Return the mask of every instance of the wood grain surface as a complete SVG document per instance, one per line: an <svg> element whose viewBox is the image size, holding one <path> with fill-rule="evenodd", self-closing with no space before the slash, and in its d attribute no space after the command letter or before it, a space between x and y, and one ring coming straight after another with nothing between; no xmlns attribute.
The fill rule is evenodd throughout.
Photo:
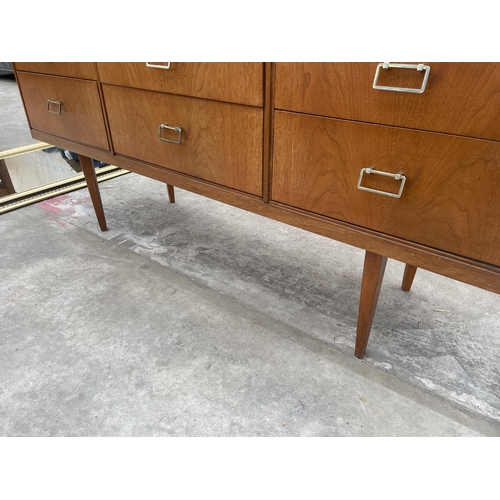
<svg viewBox="0 0 500 500"><path fill-rule="evenodd" d="M30 125L33 128L88 145L108 150L109 146L99 94L96 82L76 79L19 72L17 75ZM61 102L61 114L53 114L47 111L47 103L49 99Z"/></svg>
<svg viewBox="0 0 500 500"><path fill-rule="evenodd" d="M431 247L500 266L500 145L492 141L477 140L445 135L282 112L276 112L272 199L279 202ZM389 173L402 172L407 178L402 197L397 199L358 190L357 185L361 169L370 166ZM398 192L400 181L371 174L363 176L363 186L390 192Z"/></svg>
<svg viewBox="0 0 500 500"><path fill-rule="evenodd" d="M387 262L387 257L383 256L367 251L365 256L359 306L355 347L355 356L363 359L369 338L374 317Z"/></svg>
<svg viewBox="0 0 500 500"><path fill-rule="evenodd" d="M79 159L86 182L87 186L101 231L107 231L107 225L98 183L94 166L93 165L92 159L82 155L79 155Z"/></svg>
<svg viewBox="0 0 500 500"><path fill-rule="evenodd" d="M276 108L284 110L420 129L496 140L500 140L500 63L426 63L431 67L426 90L421 94L377 90L372 87L378 63L276 63ZM424 74L415 70L389 69L380 71L379 85L420 88Z"/></svg>
<svg viewBox="0 0 500 500"><path fill-rule="evenodd" d="M169 69L150 68L144 63L97 63L101 82L130 87L231 102L259 106L263 106L263 71L263 63L178 63L172 62Z"/></svg>
<svg viewBox="0 0 500 500"><path fill-rule="evenodd" d="M218 184L256 195L262 196L262 149L263 109L252 107L121 87L103 85L103 89L114 148L116 153L148 162ZM158 128L163 122L173 126L182 126L182 144L167 143L158 139ZM165 138L177 139L177 133L164 131Z"/></svg>
<svg viewBox="0 0 500 500"><path fill-rule="evenodd" d="M39 73L51 75L71 77L83 79L88 79L97 80L97 68L95 62L24 62L15 63L16 71L22 71Z"/></svg>
<svg viewBox="0 0 500 500"><path fill-rule="evenodd" d="M410 291L411 287L413 283L414 279L417 269L415 266L413 266L406 264L403 277L401 288L404 291Z"/></svg>

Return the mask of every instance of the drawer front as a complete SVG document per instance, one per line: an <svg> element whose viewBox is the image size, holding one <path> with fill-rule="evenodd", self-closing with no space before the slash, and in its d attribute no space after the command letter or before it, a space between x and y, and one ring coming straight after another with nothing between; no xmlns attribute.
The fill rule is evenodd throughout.
<svg viewBox="0 0 500 500"><path fill-rule="evenodd" d="M421 94L374 89L373 84L378 63L278 63L276 70L276 107L280 109L369 122L490 139L500 140L500 63L428 63L430 69L425 90ZM388 68L379 70L378 86L408 88L421 88L425 72L412 69Z"/></svg>
<svg viewBox="0 0 500 500"><path fill-rule="evenodd" d="M103 116L101 103L96 82L59 77L33 74L29 73L18 73L18 80L31 127L38 130L77 142L99 148L109 150L109 145ZM54 102L48 104L49 100Z"/></svg>
<svg viewBox="0 0 500 500"><path fill-rule="evenodd" d="M141 160L218 184L256 195L262 196L262 150L263 116L262 109L244 106L128 88L103 85L106 106L115 153ZM182 128L181 134L173 130L158 127L162 124ZM180 144L159 140L159 132L164 140L180 141Z"/></svg>
<svg viewBox="0 0 500 500"><path fill-rule="evenodd" d="M124 86L224 101L259 106L263 106L263 64L258 63L148 63L160 66L170 64L170 68L159 68L149 67L144 63L97 63L101 82Z"/></svg>
<svg viewBox="0 0 500 500"><path fill-rule="evenodd" d="M435 248L496 265L500 265L500 145L492 141L477 140L347 121L281 112L277 112L275 118L275 141L272 186L272 200ZM360 190L356 187L362 169L368 167L394 174L401 172L407 178L400 199ZM399 193L402 180L371 173L363 176L361 186L391 193Z"/></svg>
<svg viewBox="0 0 500 500"><path fill-rule="evenodd" d="M17 71L22 71L69 77L85 79L97 80L97 72L96 63L92 62L85 63L75 62L18 62L14 64Z"/></svg>

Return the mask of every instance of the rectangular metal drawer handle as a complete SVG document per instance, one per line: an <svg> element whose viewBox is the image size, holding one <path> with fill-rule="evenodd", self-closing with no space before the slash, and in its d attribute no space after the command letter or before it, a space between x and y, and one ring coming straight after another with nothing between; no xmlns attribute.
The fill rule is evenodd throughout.
<svg viewBox="0 0 500 500"><path fill-rule="evenodd" d="M182 126L171 126L165 123L166 124L160 124L158 130L158 139L162 141L171 143L176 144L181 144L182 136ZM177 141L169 139L164 138L161 136L162 132L163 129L172 130L178 133L178 139Z"/></svg>
<svg viewBox="0 0 500 500"><path fill-rule="evenodd" d="M155 64L150 62L146 62L146 66L152 68L166 69L170 69L170 62L167 62L163 64Z"/></svg>
<svg viewBox="0 0 500 500"><path fill-rule="evenodd" d="M423 93L426 87L427 82L430 70L430 68L428 65L420 64L415 65L409 64L401 64L389 63L379 63L377 67L375 76L373 84L373 88L379 90L383 90L400 92L419 93ZM396 68L415 69L418 71L425 71L423 82L421 88L412 88L398 87L382 86L377 84L381 68L382 69L389 69L391 68Z"/></svg>
<svg viewBox="0 0 500 500"><path fill-rule="evenodd" d="M61 113L61 102L59 101L48 99L47 102L47 111L50 113L60 115ZM57 106L57 110L55 111L51 110L51 104Z"/></svg>
<svg viewBox="0 0 500 500"><path fill-rule="evenodd" d="M389 173L375 170L373 166L361 169L358 181L357 188L360 190L383 195L394 198L400 198L402 194L406 180L406 177L400 172L396 174ZM401 181L401 184L398 193L391 193L370 188L365 187L361 185L364 173L369 174L375 174L393 178Z"/></svg>

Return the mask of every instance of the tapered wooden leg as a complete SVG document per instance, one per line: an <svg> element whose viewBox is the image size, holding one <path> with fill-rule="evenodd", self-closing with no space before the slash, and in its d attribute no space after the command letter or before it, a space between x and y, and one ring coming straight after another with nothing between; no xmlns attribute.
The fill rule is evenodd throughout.
<svg viewBox="0 0 500 500"><path fill-rule="evenodd" d="M371 252L366 251L364 265L359 308L355 349L355 356L361 358L364 356L366 349L376 308L386 266L387 258Z"/></svg>
<svg viewBox="0 0 500 500"><path fill-rule="evenodd" d="M166 183L167 187L170 204L175 202L175 199L174 186L167 184Z"/></svg>
<svg viewBox="0 0 500 500"><path fill-rule="evenodd" d="M79 155L80 164L86 180L89 192L94 208L101 231L107 231L107 227L103 207L98 184L93 164L91 159L87 157Z"/></svg>
<svg viewBox="0 0 500 500"><path fill-rule="evenodd" d="M402 288L403 291L409 291L411 288L417 269L417 267L407 264L406 264L401 288Z"/></svg>

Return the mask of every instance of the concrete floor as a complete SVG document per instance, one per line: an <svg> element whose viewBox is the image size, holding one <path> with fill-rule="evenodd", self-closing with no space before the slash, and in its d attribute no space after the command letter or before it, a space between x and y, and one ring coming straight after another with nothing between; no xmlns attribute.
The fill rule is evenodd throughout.
<svg viewBox="0 0 500 500"><path fill-rule="evenodd" d="M366 357L361 361L352 356L363 259L363 251L176 189L176 204L169 204L164 184L131 174L100 184L110 231L100 233L86 188L0 216L0 367L0 436L500 436L499 364L500 344L500 296L419 270L410 293L399 290L404 264L389 261Z"/></svg>
<svg viewBox="0 0 500 500"><path fill-rule="evenodd" d="M0 75L0 151L4 151L33 144L39 142L31 137L26 117L15 79L13 75Z"/></svg>
<svg viewBox="0 0 500 500"><path fill-rule="evenodd" d="M169 204L164 184L131 174L100 184L110 230L106 233L99 232L86 188L0 216L0 256L1 378L0 435L8 436L500 436L500 407L498 399L499 296L422 271L418 272L412 292L404 293L399 288L403 265L390 261L367 354L361 361L353 357L356 313L363 259L363 251L176 189L177 203Z"/></svg>

